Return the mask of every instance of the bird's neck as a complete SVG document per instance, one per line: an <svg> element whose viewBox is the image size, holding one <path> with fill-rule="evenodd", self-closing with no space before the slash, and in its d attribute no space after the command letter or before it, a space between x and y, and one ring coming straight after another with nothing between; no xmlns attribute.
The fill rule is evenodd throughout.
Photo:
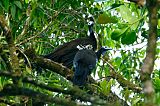
<svg viewBox="0 0 160 106"><path fill-rule="evenodd" d="M88 36L92 38L95 38L94 32L92 27L90 25L88 32Z"/></svg>
<svg viewBox="0 0 160 106"><path fill-rule="evenodd" d="M90 25L89 30L90 35L93 34L94 34L93 29L92 25L91 27Z"/></svg>

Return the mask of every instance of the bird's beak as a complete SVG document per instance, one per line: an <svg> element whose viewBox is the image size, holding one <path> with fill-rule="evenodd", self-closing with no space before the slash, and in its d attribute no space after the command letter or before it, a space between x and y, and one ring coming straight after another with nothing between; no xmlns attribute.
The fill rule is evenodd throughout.
<svg viewBox="0 0 160 106"><path fill-rule="evenodd" d="M113 50L110 48L106 48L107 52L109 50Z"/></svg>
<svg viewBox="0 0 160 106"><path fill-rule="evenodd" d="M105 51L103 52L102 53L103 56L108 50L113 50L110 48L105 48Z"/></svg>

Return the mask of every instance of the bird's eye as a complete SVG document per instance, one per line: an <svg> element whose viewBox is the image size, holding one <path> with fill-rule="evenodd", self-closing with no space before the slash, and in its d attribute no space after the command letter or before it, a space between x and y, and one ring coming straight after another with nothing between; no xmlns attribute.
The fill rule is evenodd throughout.
<svg viewBox="0 0 160 106"><path fill-rule="evenodd" d="M88 67L91 71L93 69L93 65L89 65Z"/></svg>
<svg viewBox="0 0 160 106"><path fill-rule="evenodd" d="M88 25L91 25L91 22L89 22Z"/></svg>
<svg viewBox="0 0 160 106"><path fill-rule="evenodd" d="M87 24L89 25L93 25L94 23L95 22L91 21Z"/></svg>

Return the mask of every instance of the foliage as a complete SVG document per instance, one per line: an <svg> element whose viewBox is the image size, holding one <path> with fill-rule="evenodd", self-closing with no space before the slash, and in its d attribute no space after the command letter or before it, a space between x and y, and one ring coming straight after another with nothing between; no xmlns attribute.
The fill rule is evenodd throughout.
<svg viewBox="0 0 160 106"><path fill-rule="evenodd" d="M41 73L38 73L36 69L27 64L25 64L24 57L28 60L27 62L32 64L34 62L29 60L24 51L31 47L35 49L37 55L43 55L52 52L55 48L64 43L72 40L78 38L87 36L87 32L88 28L87 23L87 16L92 15L95 19L96 23L94 29L98 36L98 47L102 46L106 46L113 49L104 55L101 60L97 64L96 72L92 76L101 83L96 85L92 88L95 88L99 90L93 90L98 94L103 94L106 96L108 96L110 92L119 92L118 97L120 94L122 99L132 105L139 106L144 103L144 95L139 92L136 92L136 90L132 84L134 84L138 86L142 86L142 82L140 80L140 76L139 71L142 65L145 54L146 43L148 38L148 13L146 7L138 7L135 3L129 2L124 2L124 0L100 0L102 1L94 0L25 0L2 0L0 3L0 13L6 20L7 24L11 30L11 34L13 37L14 43L17 49L19 65L23 77L28 76L43 84L60 89L68 89L72 86L72 82L68 80L62 76L52 71L48 71L48 69L44 69ZM3 72L7 71L11 71L9 67L10 62L11 58L9 54L10 53L7 44L6 37L1 35L5 34L2 27L0 27L0 71ZM60 92L54 92L47 89L42 88L33 84L23 82L22 87L26 88L30 88L34 90L44 94L51 95L51 97L56 97L69 100L66 95ZM16 96L16 99L12 96L5 96L1 101L7 104L18 104L23 103L31 105L35 98L29 98L25 95L23 96ZM154 72L152 74L152 79L156 92L154 97L156 104L160 104L159 100L160 96L159 94L160 84L160 76L158 64L155 64ZM13 84L12 77L8 77L0 73L0 91L6 86L4 85ZM158 28L160 28L160 19L158 19ZM156 48L157 54L160 52L159 48ZM158 54L156 60L158 62L159 58ZM111 90L116 87L117 91ZM110 72L114 69L115 73ZM87 92L86 88L82 90ZM158 47L160 43L157 41ZM119 75L122 77L114 77ZM50 105L52 103L46 102ZM160 33L160 30L157 31ZM124 81L128 81L127 83ZM70 95L72 96L72 92ZM113 100L111 103L115 101ZM56 103L52 105L56 105Z"/></svg>

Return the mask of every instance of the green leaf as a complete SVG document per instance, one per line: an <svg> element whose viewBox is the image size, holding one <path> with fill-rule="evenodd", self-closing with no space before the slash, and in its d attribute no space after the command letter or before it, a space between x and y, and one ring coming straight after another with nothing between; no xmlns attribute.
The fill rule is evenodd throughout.
<svg viewBox="0 0 160 106"><path fill-rule="evenodd" d="M120 13L123 19L128 21L129 22L133 21L132 20L132 12L128 9L130 8L125 7L127 6L121 5L120 8Z"/></svg>
<svg viewBox="0 0 160 106"><path fill-rule="evenodd" d="M127 89L124 91L124 96L125 100L128 100L129 98L130 93L131 95L131 91Z"/></svg>
<svg viewBox="0 0 160 106"><path fill-rule="evenodd" d="M120 29L118 29L114 30L111 34L111 39L114 40L118 41L120 39L121 31Z"/></svg>
<svg viewBox="0 0 160 106"><path fill-rule="evenodd" d="M25 3L29 3L29 0L25 0Z"/></svg>
<svg viewBox="0 0 160 106"><path fill-rule="evenodd" d="M106 66L104 72L105 70L105 76L109 76L110 74L110 70L108 66Z"/></svg>
<svg viewBox="0 0 160 106"><path fill-rule="evenodd" d="M9 0L3 0L5 10L8 12L9 8Z"/></svg>
<svg viewBox="0 0 160 106"><path fill-rule="evenodd" d="M133 101L132 105L134 106L138 105L136 104L141 101L141 98L137 97L136 97L132 99L134 100Z"/></svg>
<svg viewBox="0 0 160 106"><path fill-rule="evenodd" d="M1 1L0 2L0 8L1 12L0 10L0 15L4 14L3 13L3 8L4 8Z"/></svg>
<svg viewBox="0 0 160 106"><path fill-rule="evenodd" d="M21 9L22 9L22 5L20 1L14 1L14 4Z"/></svg>
<svg viewBox="0 0 160 106"><path fill-rule="evenodd" d="M30 74L31 74L31 70L27 65L26 67L26 72Z"/></svg>
<svg viewBox="0 0 160 106"><path fill-rule="evenodd" d="M23 14L22 15L22 11L18 9L17 14L18 12L18 19L20 20L21 19Z"/></svg>
<svg viewBox="0 0 160 106"><path fill-rule="evenodd" d="M117 19L114 17L112 17L108 15L105 13L101 14L100 14L98 18L98 23L101 24L113 23L117 23Z"/></svg>
<svg viewBox="0 0 160 106"><path fill-rule="evenodd" d="M109 9L109 10L112 9L116 8L124 4L112 4L110 8Z"/></svg>
<svg viewBox="0 0 160 106"><path fill-rule="evenodd" d="M160 19L158 19L158 26L160 29Z"/></svg>
<svg viewBox="0 0 160 106"><path fill-rule="evenodd" d="M101 79L102 77L102 70L99 70L98 73L98 75Z"/></svg>
<svg viewBox="0 0 160 106"><path fill-rule="evenodd" d="M114 60L116 64L114 64L118 67L119 67L122 61L122 58L120 57L116 57Z"/></svg>
<svg viewBox="0 0 160 106"><path fill-rule="evenodd" d="M16 10L16 6L14 5L12 5L11 8L11 14L13 18L14 20L15 18Z"/></svg>
<svg viewBox="0 0 160 106"><path fill-rule="evenodd" d="M155 78L154 83L153 83L155 87L156 90L160 90L160 79L159 78Z"/></svg>
<svg viewBox="0 0 160 106"><path fill-rule="evenodd" d="M160 29L159 30L158 28L157 33L158 31L157 36L160 37Z"/></svg>
<svg viewBox="0 0 160 106"><path fill-rule="evenodd" d="M123 34L125 33L128 28L129 27L122 29L118 29L114 30L111 34L111 39L114 40L118 41L122 35Z"/></svg>
<svg viewBox="0 0 160 106"><path fill-rule="evenodd" d="M133 24L131 27L134 31L137 27L139 22L135 22L139 19L136 17L138 17L136 13L131 11L129 8L123 5L122 5L118 8L120 8L120 12L121 16L125 21L129 22L129 24ZM133 13L134 13L134 14L133 15Z"/></svg>
<svg viewBox="0 0 160 106"><path fill-rule="evenodd" d="M110 93L112 82L112 81L111 79L108 83L106 80L102 80L104 81L100 82L101 92L106 95L108 95L109 91Z"/></svg>
<svg viewBox="0 0 160 106"><path fill-rule="evenodd" d="M96 3L95 7L99 9L101 8L101 5L98 3Z"/></svg>
<svg viewBox="0 0 160 106"><path fill-rule="evenodd" d="M141 30L142 33L141 34L142 38L143 37L147 39L148 39L148 31L146 31L143 27Z"/></svg>
<svg viewBox="0 0 160 106"><path fill-rule="evenodd" d="M104 81L100 82L100 85L102 93L105 94L107 91L106 87L107 89L107 81L106 80L102 80Z"/></svg>
<svg viewBox="0 0 160 106"><path fill-rule="evenodd" d="M111 87L113 82L112 78L111 81L110 79L107 85L107 92L105 93L109 93L111 91Z"/></svg>
<svg viewBox="0 0 160 106"><path fill-rule="evenodd" d="M127 32L124 34L123 35L121 39L121 43L124 44L128 44L126 45L132 44L136 41L137 37L135 31L130 31L132 32Z"/></svg>

